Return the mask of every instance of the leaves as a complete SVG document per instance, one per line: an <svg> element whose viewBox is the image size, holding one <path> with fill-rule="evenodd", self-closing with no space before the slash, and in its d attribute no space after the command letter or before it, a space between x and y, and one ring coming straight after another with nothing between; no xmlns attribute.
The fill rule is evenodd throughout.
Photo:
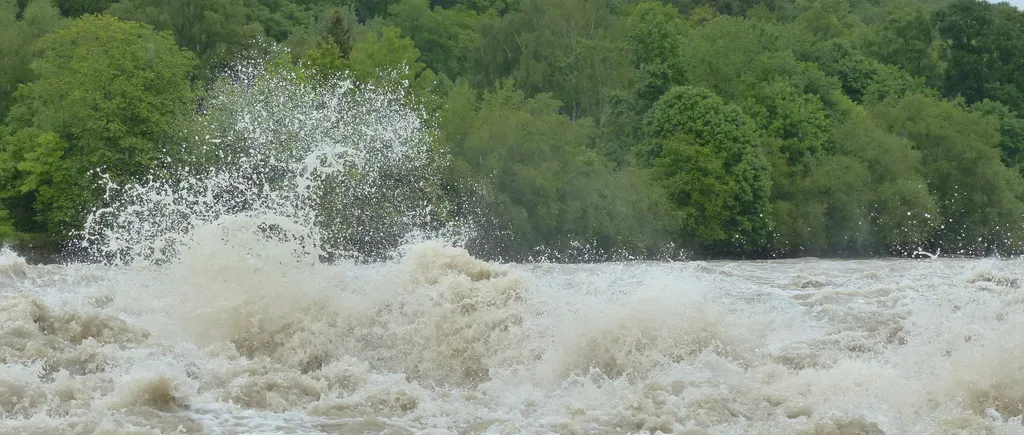
<svg viewBox="0 0 1024 435"><path fill-rule="evenodd" d="M174 122L192 107L195 96L187 77L194 61L190 54L176 46L166 34L156 33L146 26L105 16L85 16L64 30L44 38L39 44L40 56L32 66L36 79L20 88L7 125L14 133L3 140L4 159L11 176L4 179L2 190L8 198L35 195L35 219L45 224L51 233L65 235L77 226L85 209L98 199L95 170L100 169L119 180L147 175L158 162L158 151L162 143L174 137Z"/></svg>
<svg viewBox="0 0 1024 435"><path fill-rule="evenodd" d="M169 145L196 114L196 89L214 90L219 69L246 53L271 53L271 69L304 83L342 74L356 80L358 92L372 86L398 88L429 117L435 160L446 162L446 218L481 222L475 248L504 259L580 251L584 245L607 253L622 249L650 254L679 243L710 256L759 256L903 254L923 246L972 254L1024 250L1024 89L1024 13L1006 5L964 0L879 2L831 0L714 1L512 0L417 0L332 2L325 0L60 0L0 1L0 196L0 234L12 225L20 233L43 232L62 237L75 228L83 211L98 204L97 170L121 182L161 173L161 165L197 151Z"/></svg>
<svg viewBox="0 0 1024 435"><path fill-rule="evenodd" d="M1021 201L1022 180L1019 173L1008 168L1001 163L998 149L999 133L996 120L978 117L951 103L916 95L877 107L876 117L889 131L909 139L922 156L923 172L941 213L946 220L937 235L945 251L969 254L985 254L994 249L1000 251L1017 248L1022 241L1021 217L1024 213L1024 205Z"/></svg>
<svg viewBox="0 0 1024 435"><path fill-rule="evenodd" d="M495 91L486 93L478 106L470 89L464 83L452 89L439 125L456 165L454 176L475 181L485 189L484 197L478 199L498 220L487 234L510 234L507 245L490 237L477 242L485 252L503 252L516 258L527 257L535 247L542 246L556 253L570 251L573 246L588 245L594 250L609 252L627 247L634 252L654 250L667 235L666 230L670 225L665 201L651 186L647 173L640 171L612 172L602 159L588 148L597 135L591 122L574 122L558 112L559 103L544 93L529 99L506 82ZM648 222L648 227L636 228L631 222Z"/></svg>
<svg viewBox="0 0 1024 435"><path fill-rule="evenodd" d="M944 83L945 95L950 97L963 96L969 104L990 99L1003 103L1019 114L1024 108L1024 77L1019 73L1024 67L1024 14L1009 4L991 4L969 0L958 0L936 13L937 31L944 41L942 60L948 63Z"/></svg>
<svg viewBox="0 0 1024 435"><path fill-rule="evenodd" d="M149 24L158 30L172 32L175 40L179 46L193 51L206 66L215 66L219 63L229 61L232 57L248 47L254 39L263 36L262 26L247 19L249 13L244 0L122 0L111 7L107 12L120 18Z"/></svg>
<svg viewBox="0 0 1024 435"><path fill-rule="evenodd" d="M13 0L0 1L0 120L5 117L13 101L13 95L19 85L32 79L32 73L29 67L33 54L33 46L39 38L66 25L66 20L61 19L57 11L45 0L35 0L28 3L23 11L19 13Z"/></svg>
<svg viewBox="0 0 1024 435"><path fill-rule="evenodd" d="M674 88L659 99L644 120L644 132L649 141L642 158L654 164L660 179L679 209L684 231L689 231L693 241L712 254L751 254L765 246L772 223L769 201L771 186L768 163L757 149L757 137L749 119L736 107L728 104L708 90L684 86Z"/></svg>

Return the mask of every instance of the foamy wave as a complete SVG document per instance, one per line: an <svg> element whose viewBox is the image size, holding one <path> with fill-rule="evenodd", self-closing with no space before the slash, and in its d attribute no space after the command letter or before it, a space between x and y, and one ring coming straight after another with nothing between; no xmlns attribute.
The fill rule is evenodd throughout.
<svg viewBox="0 0 1024 435"><path fill-rule="evenodd" d="M430 242L407 246L401 259L372 265L279 263L270 244L256 262L244 255L210 255L212 247L184 251L180 262L156 268L69 267L51 272L67 278L48 281L22 280L0 303L0 404L2 433L131 433L135 431L249 433L281 430L308 433L440 430L475 433L515 431L534 433L767 433L772 434L1021 433L1024 345L1016 336L1024 321L1016 288L971 284L971 268L948 271L909 269L897 280L892 269L867 283L857 267L818 263L806 267L847 267L848 283L831 280L810 299L790 285L803 271L762 265L723 276L700 265L649 264L527 267L482 262L458 247ZM85 302L101 295L110 300L102 305L76 304L62 285L84 282L76 297ZM1016 263L986 265L994 275L1012 275ZM901 340L887 338L893 320L898 320ZM764 286L763 274L775 276L778 287ZM106 278L94 282L77 279L102 272Z"/></svg>
<svg viewBox="0 0 1024 435"><path fill-rule="evenodd" d="M0 303L0 357L5 361L25 363L40 363L46 377L61 371L81 375L102 371L108 363L101 348L107 345L121 346L139 344L148 337L148 332L130 327L121 319L96 313L84 313L52 310L39 299L23 295L3 297Z"/></svg>
<svg viewBox="0 0 1024 435"><path fill-rule="evenodd" d="M420 381L462 384L474 384L488 379L488 368L502 358L501 351L508 348L517 326L522 323L520 278L469 256L464 249L429 243L414 247L403 259L391 266L391 277L362 294L347 289L342 281L349 266L294 266L283 268L266 268L266 262L252 263L242 259L210 261L204 254L194 261L186 254L185 261L172 267L186 286L160 290L175 293L176 303L168 309L196 343L209 344L229 342L242 357L266 358L304 372L314 372L348 354L374 355L380 369L404 373ZM311 274L333 273L338 281L310 280Z"/></svg>
<svg viewBox="0 0 1024 435"><path fill-rule="evenodd" d="M27 275L27 265L24 259L18 255L12 250L6 247L0 247L0 279L24 279Z"/></svg>
<svg viewBox="0 0 1024 435"><path fill-rule="evenodd" d="M137 407L150 408L166 412L170 412L187 407L191 398L195 393L196 387L191 379L182 373L168 374L163 367L134 367L132 373L119 379L115 389L107 401L106 406L112 409L125 409Z"/></svg>
<svg viewBox="0 0 1024 435"><path fill-rule="evenodd" d="M751 319L742 319L728 313L692 290L680 290L675 295L659 293L638 297L586 313L566 330L557 346L560 351L551 362L563 367L564 374L585 373L592 368L611 378L625 376L635 379L647 379L653 372L665 366L694 359L705 351L732 358L739 362L748 361L755 357L754 350L763 339L757 327L743 328Z"/></svg>

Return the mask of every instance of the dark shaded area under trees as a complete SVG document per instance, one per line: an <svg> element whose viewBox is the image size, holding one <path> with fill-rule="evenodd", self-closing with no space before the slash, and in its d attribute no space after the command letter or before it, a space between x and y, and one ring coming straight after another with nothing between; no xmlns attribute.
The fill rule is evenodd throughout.
<svg viewBox="0 0 1024 435"><path fill-rule="evenodd" d="M95 168L103 167L113 181L127 182L166 170L164 163L179 158L175 127L190 118L210 81L239 54L277 43L289 49L292 63L315 76L345 71L360 81L408 80L413 99L427 110L437 128L435 149L450 157L440 191L453 202L448 219L476 218L485 225L468 247L482 257L519 261L542 256L560 261L666 257L683 251L694 258L908 255L919 249L966 255L1024 254L1024 13L1011 6L972 0L929 2L921 0L339 0L0 0L0 241L55 251L82 224L85 214L103 200ZM398 78L377 73L395 67L404 71Z"/></svg>

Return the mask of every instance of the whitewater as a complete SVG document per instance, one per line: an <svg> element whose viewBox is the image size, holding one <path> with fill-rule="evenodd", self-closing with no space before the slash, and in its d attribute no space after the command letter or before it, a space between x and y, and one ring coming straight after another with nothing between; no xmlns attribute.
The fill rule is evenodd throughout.
<svg viewBox="0 0 1024 435"><path fill-rule="evenodd" d="M129 433L480 434L484 433L633 434L934 434L1023 433L1021 404L1024 399L1024 297L1018 260L800 260L745 262L640 262L579 265L486 263L473 258L462 249L428 241L407 247L402 258L384 263L287 267L203 256L159 267L30 266L8 251L0 256L0 433L50 434Z"/></svg>
<svg viewBox="0 0 1024 435"><path fill-rule="evenodd" d="M486 262L467 251L465 240L496 237L470 222L452 222L450 209L434 195L442 169L429 124L401 92L339 79L312 82L300 74L241 63L205 101L203 117L187 130L180 166L136 183L107 182L106 203L91 212L67 263L31 264L12 250L0 247L0 434L1024 434L1024 293L1020 259L926 259L628 262L569 264Z"/></svg>

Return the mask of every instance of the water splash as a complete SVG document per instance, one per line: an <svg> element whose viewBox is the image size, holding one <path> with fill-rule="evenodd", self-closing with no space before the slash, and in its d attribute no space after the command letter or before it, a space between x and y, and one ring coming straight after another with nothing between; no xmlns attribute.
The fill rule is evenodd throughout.
<svg viewBox="0 0 1024 435"><path fill-rule="evenodd" d="M438 230L437 217L444 209L437 197L437 163L430 149L431 131L420 112L405 103L405 88L361 85L341 77L310 79L297 70L275 67L271 61L241 61L217 83L181 150L173 150L183 156L165 178L152 177L144 183L122 186L107 182L108 204L89 215L81 239L87 256L118 264L161 264L178 259L183 249L196 249L204 240L218 239L225 244L234 244L249 256L264 255L259 246L264 242L286 247L288 261L313 262L328 258L379 258L392 252L408 234Z"/></svg>
<svg viewBox="0 0 1024 435"><path fill-rule="evenodd" d="M4 278L13 279L20 279L25 277L27 265L24 259L18 255L14 251L7 247L0 246L0 279Z"/></svg>

